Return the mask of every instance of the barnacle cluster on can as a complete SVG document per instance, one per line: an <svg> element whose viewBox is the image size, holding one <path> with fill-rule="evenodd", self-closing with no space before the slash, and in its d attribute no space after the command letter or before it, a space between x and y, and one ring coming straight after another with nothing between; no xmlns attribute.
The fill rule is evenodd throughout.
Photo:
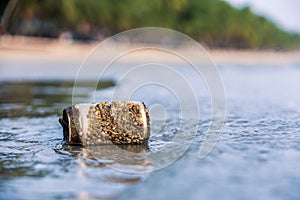
<svg viewBox="0 0 300 200"><path fill-rule="evenodd" d="M63 118L59 120L64 128L64 137L67 142L71 144L74 143L80 143L85 145L108 144L144 144L148 141L150 134L150 120L148 111L144 103L127 101L113 101L111 102L102 102L94 104L78 104L65 109L63 112ZM77 137L81 138L79 141Z"/></svg>

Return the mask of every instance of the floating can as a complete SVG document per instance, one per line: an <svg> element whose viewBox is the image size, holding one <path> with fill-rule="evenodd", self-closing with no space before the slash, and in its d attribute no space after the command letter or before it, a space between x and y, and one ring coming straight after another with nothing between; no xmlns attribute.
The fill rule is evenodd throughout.
<svg viewBox="0 0 300 200"><path fill-rule="evenodd" d="M70 144L97 145L100 144L116 144L120 145L125 144L143 144L147 143L150 136L150 122L148 110L143 102L121 101L114 101L110 102L103 102L92 104L87 103L83 104L77 104L64 109L62 118L58 119L63 128L64 141Z"/></svg>

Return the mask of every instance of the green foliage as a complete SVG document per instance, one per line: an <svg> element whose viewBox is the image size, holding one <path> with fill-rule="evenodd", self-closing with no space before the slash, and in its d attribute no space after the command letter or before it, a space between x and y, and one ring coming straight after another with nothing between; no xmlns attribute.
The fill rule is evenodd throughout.
<svg viewBox="0 0 300 200"><path fill-rule="evenodd" d="M96 30L106 28L113 34L132 28L150 26L159 26L174 29L184 33L199 41L204 43L209 46L216 47L247 48L286 48L295 47L300 45L300 39L299 35L294 35L280 29L276 25L264 18L253 14L249 7L238 9L234 8L224 1L218 0L42 0L28 0L24 1L19 1L17 8L14 14L14 19L23 20L25 15L28 18L36 18L45 22L53 24L58 33L65 30L75 30L79 32L83 30L89 34ZM87 30L81 27L85 26L89 26Z"/></svg>

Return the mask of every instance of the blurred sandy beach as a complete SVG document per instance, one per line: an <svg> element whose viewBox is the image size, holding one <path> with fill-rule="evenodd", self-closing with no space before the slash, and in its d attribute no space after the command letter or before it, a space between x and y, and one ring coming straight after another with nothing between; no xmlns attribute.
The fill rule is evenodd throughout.
<svg viewBox="0 0 300 200"><path fill-rule="evenodd" d="M14 36L2 36L0 39L0 63L4 61L8 62L37 61L65 61L80 62L101 42L81 43L70 41L63 41L56 39L50 39L30 37ZM257 64L274 65L279 65L281 66L285 64L296 63L300 63L300 50L286 51L264 50L245 50L223 49L211 49L205 48L208 54L216 64L223 64L225 63L253 65ZM157 55L162 59L170 59L165 55ZM190 54L194 54L193 50L188 50Z"/></svg>

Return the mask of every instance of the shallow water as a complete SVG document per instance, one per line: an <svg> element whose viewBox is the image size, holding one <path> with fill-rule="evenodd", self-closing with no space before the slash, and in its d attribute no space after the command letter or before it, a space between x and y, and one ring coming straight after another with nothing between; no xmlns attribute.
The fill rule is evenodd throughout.
<svg viewBox="0 0 300 200"><path fill-rule="evenodd" d="M133 163L124 162L116 158L125 158L108 147L96 147L96 149L62 145L62 129L57 121L63 108L72 104L73 82L51 79L18 82L10 80L1 82L0 95L0 199L142 199L296 199L300 199L300 78L300 69L298 65L281 66L235 66L227 64L220 67L226 94L226 118L223 131L213 151L203 159L199 159L199 147L203 143L208 126L211 103L207 91L198 95L201 117L198 122L183 123L178 119L176 102L171 95L167 95L155 87L149 87L146 92L139 91L131 97L140 100L145 100L147 105L161 104L167 107L168 117L165 121L159 118L165 114L159 107L152 123L152 134L148 147L140 151L156 153L168 144L172 143L170 151L160 155L161 160L148 160L144 157L131 159ZM92 86L86 82L79 83L81 94L73 97L76 102L87 102L92 99L89 88ZM176 141L176 135L181 135L185 141L192 141L187 151L173 163L171 152L182 151L180 141ZM169 160L171 165L150 173L132 173L116 170L124 167L135 170L150 170ZM109 99L112 87L98 87L96 97L102 100ZM114 82L107 82L107 86L112 86ZM191 73L182 69L182 73ZM196 129L196 136L192 133Z"/></svg>

